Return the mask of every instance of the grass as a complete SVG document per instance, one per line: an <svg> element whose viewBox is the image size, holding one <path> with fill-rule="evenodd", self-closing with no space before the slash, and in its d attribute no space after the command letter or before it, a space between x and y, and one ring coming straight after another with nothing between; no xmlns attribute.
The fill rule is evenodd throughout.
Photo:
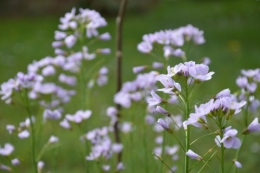
<svg viewBox="0 0 260 173"><path fill-rule="evenodd" d="M239 74L241 69L255 68L259 68L260 64L260 51L259 47L260 43L260 25L259 21L260 15L259 1L194 1L196 0L184 1L163 0L158 6L145 13L141 14L127 13L124 25L124 38L123 81L134 80L131 67L153 62L152 58L137 51L136 46L141 41L142 35L165 29L171 29L190 24L194 25L204 31L206 40L206 44L201 46L197 46L189 59L199 61L202 57L207 56L213 60L210 69L215 72L213 79L201 86L196 94L196 98L203 94L207 98L213 95L224 88L229 88L234 92L237 88L235 84L235 79ZM57 28L59 17L55 16L44 16L42 17L8 18L0 18L1 25L0 30L0 83L1 83L16 75L17 72L21 71L25 72L27 65L34 60L38 60L46 56L54 56L53 50L51 44L54 36L54 32ZM139 173L144 172L145 160L143 150L141 150L143 143L137 135L144 132L142 123L144 115L140 106L139 110L124 111L124 120L133 121L137 129L131 134L123 135L123 140L128 141L126 150L123 157L126 160L127 168L124 173L133 172ZM48 135L54 134L58 136L66 142L57 152L61 159L57 161L61 173L72 172L83 172L79 153L83 151L82 145L75 146L72 142L78 140L78 135L71 133L65 135L62 129L50 124L43 133ZM22 109L18 109L0 102L0 136L1 146L6 142L10 142L19 145L14 152L26 156L20 160L30 160L29 155L28 140L18 140L16 137L8 135L5 129L5 124L17 124L25 119L25 111ZM92 104L95 108L91 123L96 124L106 124L108 119L104 118L105 108L112 104L113 94L115 91L115 86L114 82L115 72L113 68L115 63L114 56L114 39L107 43L112 46L113 54L107 57L106 62L111 70L110 79L111 77L110 85L104 88L100 93L96 91L92 93L96 96L95 97ZM247 160L241 160L244 165L243 172L257 172L259 152L254 154ZM115 18L107 18L109 25L103 31L109 31L114 38L115 24ZM71 106L66 108L69 112L73 113L77 104L77 98L73 99ZM27 172L30 167L29 162L24 162L24 166L20 171ZM52 158L52 153L47 153L43 159L50 163L49 159ZM45 136L41 136L38 143L42 144L49 138ZM149 164L159 166L160 163L151 159ZM172 59L171 66L181 61L177 59ZM146 140L153 141L153 135L149 135ZM132 157L139 162L131 164ZM248 158L248 154L244 151L243 158ZM246 145L250 146L252 141L247 141ZM168 138L169 143L172 143L171 137ZM152 149L153 145L149 144L148 148ZM1 156L0 163L4 162Z"/></svg>

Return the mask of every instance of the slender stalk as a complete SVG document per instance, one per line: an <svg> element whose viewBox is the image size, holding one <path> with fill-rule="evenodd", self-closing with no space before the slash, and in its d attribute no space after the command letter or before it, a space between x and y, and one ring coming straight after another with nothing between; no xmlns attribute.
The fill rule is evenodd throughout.
<svg viewBox="0 0 260 173"><path fill-rule="evenodd" d="M143 141L144 145L145 155L145 172L148 173L149 173L149 161L148 157L147 144L147 126L145 123L144 127L145 125L144 130Z"/></svg>
<svg viewBox="0 0 260 173"><path fill-rule="evenodd" d="M166 143L165 139L165 135L166 131L163 131L163 139L162 148L162 152L161 157L163 157L163 156L165 149L165 141ZM163 173L163 165L161 165L161 173ZM162 158L160 159L162 162Z"/></svg>
<svg viewBox="0 0 260 173"><path fill-rule="evenodd" d="M185 107L186 105L185 118L187 119L189 118L190 110L189 95L189 91L187 82L187 78L184 85L186 87L184 88L185 94ZM187 126L187 130L185 132L185 151L187 152L190 148L190 126ZM189 171L189 156L185 155L185 173L188 173Z"/></svg>
<svg viewBox="0 0 260 173"><path fill-rule="evenodd" d="M225 172L224 157L224 151L225 147L224 149L224 145L225 144L221 143L221 172L224 173ZM222 140L223 136L223 131L220 125L220 132L221 134L220 135Z"/></svg>
<svg viewBox="0 0 260 173"><path fill-rule="evenodd" d="M127 0L121 0L121 5L120 3L119 11L118 15L116 19L116 57L117 65L116 84L116 92L118 92L121 90L122 84L122 43L122 37L123 23L124 15L126 8L127 4ZM114 131L115 139L116 143L121 143L120 135L119 134L119 130L118 126L121 115L120 116L121 107L118 103L116 106L116 107L118 111L117 118L117 120L114 126ZM122 158L122 152L119 152L117 156L117 163L121 162Z"/></svg>
<svg viewBox="0 0 260 173"><path fill-rule="evenodd" d="M173 173L175 172L172 170L171 169L163 160L162 158L158 156L153 153L153 155L163 163L163 165L164 165Z"/></svg>
<svg viewBox="0 0 260 173"><path fill-rule="evenodd" d="M247 102L246 107L244 112L244 116L245 126L247 129L248 123L249 108L249 96L247 96ZM244 134L242 139L240 148L237 150L236 155L236 159L238 159L243 145L245 142L246 134L245 136ZM237 167L234 168L234 173L237 173Z"/></svg>
<svg viewBox="0 0 260 173"><path fill-rule="evenodd" d="M37 167L36 157L35 153L36 155L35 149L36 151L36 147L35 132L34 125L33 123L32 116L30 108L28 96L28 92L26 88L25 93L25 103L26 111L29 117L30 122L31 134L30 139L31 137L31 145L32 155L33 169L35 173L37 173L38 172Z"/></svg>
<svg viewBox="0 0 260 173"><path fill-rule="evenodd" d="M208 164L208 163L217 152L216 150L206 162L204 162L204 164L201 169L200 169L198 173L200 173L207 164L210 168L211 170L211 171L215 172L214 169L211 168Z"/></svg>

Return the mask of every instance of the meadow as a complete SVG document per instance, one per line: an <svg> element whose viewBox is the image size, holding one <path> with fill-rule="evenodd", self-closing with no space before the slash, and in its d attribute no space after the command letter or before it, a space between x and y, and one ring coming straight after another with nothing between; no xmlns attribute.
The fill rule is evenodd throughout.
<svg viewBox="0 0 260 173"><path fill-rule="evenodd" d="M242 69L255 69L260 67L260 46L260 3L256 1L245 1L241 0L235 1L177 1L165 0L156 6L143 13L130 13L126 12L123 29L123 55L122 74L124 82L134 80L135 76L132 71L133 67L151 63L155 60L151 56L137 52L137 46L142 40L143 34L152 33L160 30L173 29L190 24L204 31L205 44L193 47L188 59L200 63L204 57L209 57L212 61L209 66L210 70L215 72L211 80L202 84L194 94L194 101L204 100L213 96L223 89L228 88L233 92L237 92L236 80ZM102 64L107 66L109 70L109 83L101 88L94 88L91 92L89 106L92 110L92 115L87 124L80 127L74 126L71 131L65 130L55 121L44 124L43 128L40 122L36 126L41 128L37 134L37 152L46 143L51 135L59 136L59 144L55 149L45 152L42 158L46 165L42 172L49 170L58 173L85 172L85 146L79 141L79 137L84 131L109 124L109 118L105 115L107 107L114 106L113 99L116 89L115 78L116 74L115 63L115 16L102 16L108 21L108 26L100 29L100 33L110 32L112 39L106 42L99 43L98 47L111 47L111 54L102 56ZM1 24L0 31L0 84L13 77L19 72L26 72L27 66L35 60L39 60L47 56L55 56L51 44L54 40L54 32L58 26L60 17L65 14L59 16L21 17L0 17ZM133 129L130 133L121 133L122 141L124 145L123 154L123 160L125 167L121 172L127 173L162 172L169 171L159 160L154 159L153 152L155 136L152 127L144 125L146 102L134 104L130 109L122 109L122 121L131 122ZM20 139L14 135L9 135L6 129L7 124L18 124L26 119L26 110L20 105L7 105L1 100L0 105L0 147L8 142L16 146L13 154L19 156L22 164L17 167L17 172L32 172L30 143L30 139ZM239 161L243 164L243 168L237 172L248 172L257 173L259 168L260 145L259 132L254 136L250 136L243 146ZM76 95L64 108L64 112L73 113L80 109L80 95ZM91 172L102 172L99 168L102 162L88 161ZM165 143L172 145L176 142L174 138L164 131ZM169 58L169 65L174 66L182 61L177 58ZM198 152L205 149L200 146L210 141L207 139L196 144ZM178 172L182 172L183 163L178 162ZM1 156L0 163L7 164L8 160ZM169 158L164 159L170 165L176 164ZM232 151L230 155L225 155L229 160L236 151ZM220 172L219 166L213 166L216 170ZM167 73L166 69L162 69L160 73ZM199 167L190 172L198 172ZM115 157L110 163L115 164ZM211 161L217 163L217 158ZM234 126L241 126L238 122ZM35 106L32 111L37 111ZM196 129L196 134L201 131ZM259 117L259 112L255 115Z"/></svg>

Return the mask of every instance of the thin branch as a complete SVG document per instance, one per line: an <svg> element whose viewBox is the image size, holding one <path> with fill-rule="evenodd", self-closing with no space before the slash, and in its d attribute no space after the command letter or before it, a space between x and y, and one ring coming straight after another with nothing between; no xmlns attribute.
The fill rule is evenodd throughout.
<svg viewBox="0 0 260 173"><path fill-rule="evenodd" d="M117 65L116 84L116 92L118 92L121 90L122 84L122 61L122 34L124 14L126 9L127 1L128 0L121 0L121 2L118 15L116 19L116 57ZM117 118L117 120L114 126L114 131L115 139L116 143L121 143L118 126L120 117L121 117L120 113L121 107L118 103L116 106L116 107L118 111ZM122 152L119 152L117 156L117 161L118 163L121 162L122 158Z"/></svg>

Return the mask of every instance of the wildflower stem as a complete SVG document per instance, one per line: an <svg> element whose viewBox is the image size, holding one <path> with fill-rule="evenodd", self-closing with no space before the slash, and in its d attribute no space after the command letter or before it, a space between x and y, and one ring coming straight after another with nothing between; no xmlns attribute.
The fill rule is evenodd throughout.
<svg viewBox="0 0 260 173"><path fill-rule="evenodd" d="M241 140L241 145L239 149L237 151L235 159L238 159L240 154L240 152L242 148L242 147L245 142L246 135L243 135L242 142ZM237 168L235 165L234 172L235 173L237 173Z"/></svg>
<svg viewBox="0 0 260 173"><path fill-rule="evenodd" d="M175 172L172 170L171 169L163 160L162 158L158 156L153 153L152 153L156 158L160 160L163 164L164 165L173 173Z"/></svg>
<svg viewBox="0 0 260 173"><path fill-rule="evenodd" d="M186 81L184 84L185 100L186 111L185 112L185 118L188 119L189 117L190 111L189 94L189 90L187 82L187 78ZM187 152L190 148L190 126L187 126L187 128L185 132L185 151ZM185 173L188 173L189 171L189 156L187 155L185 155Z"/></svg>
<svg viewBox="0 0 260 173"><path fill-rule="evenodd" d="M207 134L200 137L196 139L192 142L189 144L191 145L198 141L198 140L202 138L210 135L215 134L215 132L213 132L208 134Z"/></svg>
<svg viewBox="0 0 260 173"><path fill-rule="evenodd" d="M116 92L118 92L121 90L122 84L122 39L122 33L123 27L124 15L126 8L127 4L127 0L122 0L120 4L119 11L118 15L116 19L116 56L117 66L116 81L117 89L116 87ZM121 143L119 132L118 123L119 125L120 113L117 113L117 120L115 123L114 127L114 131L115 139L116 143ZM119 152L117 156L117 163L120 163L122 159L122 152ZM121 107L118 103L116 106L118 111L119 112L120 112L121 108Z"/></svg>
<svg viewBox="0 0 260 173"><path fill-rule="evenodd" d="M216 150L206 162L204 160L204 165L202 167L199 171L198 173L200 173L207 164L210 168L211 170L211 171L215 172L214 169L211 168L208 164L208 163L217 152Z"/></svg>
<svg viewBox="0 0 260 173"><path fill-rule="evenodd" d="M171 133L175 138L176 139L183 150L185 153L185 149L180 141L177 136L173 133Z"/></svg>
<svg viewBox="0 0 260 173"><path fill-rule="evenodd" d="M32 155L33 169L35 173L39 172L37 170L37 165L35 153L36 148L35 143L36 143L35 138L35 131L33 122L32 117L32 116L29 103L28 95L28 91L26 88L25 93L25 97L24 95L25 99L24 98L25 103L26 111L29 117L30 122L31 134L31 142L32 148L31 146L32 151Z"/></svg>
<svg viewBox="0 0 260 173"><path fill-rule="evenodd" d="M149 173L149 160L148 156L147 143L147 139L146 141L147 137L147 126L145 123L144 127L145 125L144 129L144 133L143 140L145 152L145 169L146 173Z"/></svg>
<svg viewBox="0 0 260 173"><path fill-rule="evenodd" d="M224 149L224 145L225 144L221 143L221 172L224 173L225 172L224 161L224 151L225 147ZM223 131L220 125L220 134L221 132L220 136L221 134L221 140L223 137Z"/></svg>

